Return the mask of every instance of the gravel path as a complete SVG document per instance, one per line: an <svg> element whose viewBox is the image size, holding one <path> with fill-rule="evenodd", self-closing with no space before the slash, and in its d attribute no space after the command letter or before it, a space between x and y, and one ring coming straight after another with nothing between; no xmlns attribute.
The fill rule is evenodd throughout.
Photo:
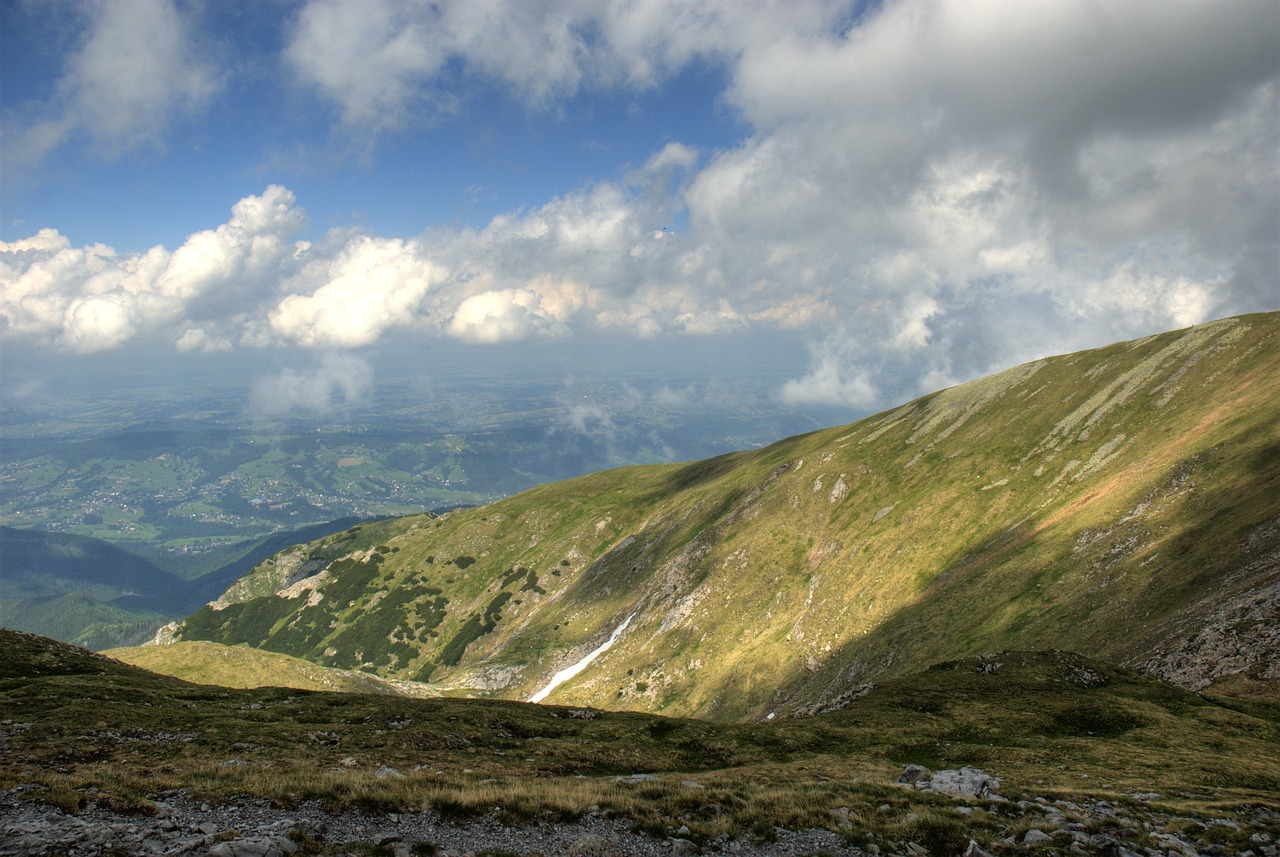
<svg viewBox="0 0 1280 857"><path fill-rule="evenodd" d="M660 841L631 831L632 823L591 814L577 822L511 828L489 817L459 823L443 820L434 812L420 811L366 817L356 813L329 814L313 803L286 810L255 799L215 806L194 801L182 793L165 795L158 803L156 816L120 815L93 803L74 815L23 797L17 789L0 793L0 857L63 855L211 855L215 857L274 857L298 852L300 840L341 853L345 844L381 845L397 856L414 854L471 855L487 851L518 855L580 855L584 857L667 857L674 854L743 855L817 854L862 855L831 831L778 831L778 841L766 844L735 840L712 843L701 849L677 836Z"/></svg>

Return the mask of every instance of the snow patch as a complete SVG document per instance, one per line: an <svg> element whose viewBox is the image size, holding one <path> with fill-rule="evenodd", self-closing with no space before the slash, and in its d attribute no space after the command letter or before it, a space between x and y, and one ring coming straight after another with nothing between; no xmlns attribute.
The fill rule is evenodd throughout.
<svg viewBox="0 0 1280 857"><path fill-rule="evenodd" d="M545 687L527 700L531 703L540 703L558 686L571 679L581 672L598 657L612 647L616 641L631 623L636 613L632 613L616 628L605 642L576 663L556 673Z"/></svg>

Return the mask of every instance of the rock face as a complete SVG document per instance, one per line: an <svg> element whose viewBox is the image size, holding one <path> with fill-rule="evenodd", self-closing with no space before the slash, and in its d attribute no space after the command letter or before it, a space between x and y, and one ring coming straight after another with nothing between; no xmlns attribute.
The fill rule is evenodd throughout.
<svg viewBox="0 0 1280 857"><path fill-rule="evenodd" d="M1280 579L1270 584L1223 600L1216 592L1211 604L1197 605L1176 621L1183 633L1172 636L1181 641L1176 647L1143 662L1140 668L1167 681L1197 691L1230 676L1242 674L1261 679L1280 680ZM1273 549L1254 561L1260 568L1274 574L1280 571L1280 550ZM1271 529L1280 529L1279 517Z"/></svg>

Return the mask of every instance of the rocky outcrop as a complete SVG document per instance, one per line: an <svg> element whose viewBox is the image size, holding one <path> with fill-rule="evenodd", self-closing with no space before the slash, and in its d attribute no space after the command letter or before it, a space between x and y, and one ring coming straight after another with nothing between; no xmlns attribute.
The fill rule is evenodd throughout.
<svg viewBox="0 0 1280 857"><path fill-rule="evenodd" d="M1280 578L1269 584L1223 600L1218 605L1196 605L1186 623L1199 623L1198 631L1189 629L1173 649L1150 658L1140 664L1140 669L1172 683L1198 691L1231 676L1244 675L1257 679L1280 680ZM1277 573L1280 573L1280 559L1276 559Z"/></svg>
<svg viewBox="0 0 1280 857"><path fill-rule="evenodd" d="M963 767L957 770L944 770L933 772L921 765L908 765L899 779L900 784L909 785L918 790L932 792L954 798L1005 801L1004 797L999 794L1000 780L975 768Z"/></svg>

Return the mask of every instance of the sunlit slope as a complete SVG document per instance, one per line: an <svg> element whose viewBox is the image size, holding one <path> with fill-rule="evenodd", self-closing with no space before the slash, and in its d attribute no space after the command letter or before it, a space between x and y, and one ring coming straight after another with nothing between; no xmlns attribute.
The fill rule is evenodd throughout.
<svg viewBox="0 0 1280 857"><path fill-rule="evenodd" d="M172 676L193 683L236 688L283 687L308 690L405 696L434 696L426 686L408 682L394 682L367 673L327 668L287 655L240 646L228 646L202 641L190 641L167 644L107 649L103 655L150 671Z"/></svg>
<svg viewBox="0 0 1280 857"><path fill-rule="evenodd" d="M1029 364L917 400L858 423L785 440L764 449L685 465L626 468L546 486L479 509L365 525L275 556L178 629L180 638L247 644L328 665L432 682L449 692L526 698L603 642L628 616L635 616L610 650L550 696L549 701L737 719L825 704L865 683L958 657L1009 647L1070 649L1150 668L1193 688L1235 672L1269 673L1280 661L1273 617L1280 599L1280 326L1276 313L1237 318Z"/></svg>

